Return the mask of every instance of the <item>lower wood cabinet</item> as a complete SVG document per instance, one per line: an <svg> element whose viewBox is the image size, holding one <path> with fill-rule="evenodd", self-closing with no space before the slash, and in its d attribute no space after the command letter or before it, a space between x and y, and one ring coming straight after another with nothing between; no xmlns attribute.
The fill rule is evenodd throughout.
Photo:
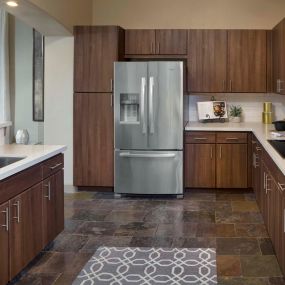
<svg viewBox="0 0 285 285"><path fill-rule="evenodd" d="M216 151L217 155L216 160L216 188L247 188L247 144L216 144Z"/></svg>
<svg viewBox="0 0 285 285"><path fill-rule="evenodd" d="M19 189L24 185L29 185L28 181L34 181L30 175L30 168L3 181L0 181L0 201L4 197L9 197L7 202L1 203L0 209L0 285L5 285L24 269L40 252L43 248L59 234L64 228L64 196L63 173L63 156L57 156L54 162L53 158L33 168L39 168L39 172L43 173L43 169L47 168L51 170L51 175L42 182L43 178L36 178L37 182L33 187L32 185L27 189L22 189L18 195L10 196L13 192L4 193L15 187ZM58 160L62 161L58 170L59 165ZM54 172L55 168L58 171Z"/></svg>
<svg viewBox="0 0 285 285"><path fill-rule="evenodd" d="M9 280L9 202L0 205L0 251L1 255L0 262L0 284L3 285L7 284Z"/></svg>
<svg viewBox="0 0 285 285"><path fill-rule="evenodd" d="M62 169L55 174L50 177L43 182L43 244L45 245L52 241L62 230L64 227L64 207L61 206L64 204L64 194L63 190L64 184L63 173Z"/></svg>
<svg viewBox="0 0 285 285"><path fill-rule="evenodd" d="M40 252L43 247L42 238L42 183L40 183L16 197L10 200L10 237L9 241L10 255L10 278L12 279L16 275Z"/></svg>
<svg viewBox="0 0 285 285"><path fill-rule="evenodd" d="M215 144L185 144L185 159L188 163L185 163L185 187L194 188L214 188L216 183L215 170Z"/></svg>

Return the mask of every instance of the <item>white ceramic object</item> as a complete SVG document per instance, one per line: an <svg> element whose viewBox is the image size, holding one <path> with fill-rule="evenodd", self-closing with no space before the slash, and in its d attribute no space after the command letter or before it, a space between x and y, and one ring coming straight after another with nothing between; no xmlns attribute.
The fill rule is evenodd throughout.
<svg viewBox="0 0 285 285"><path fill-rule="evenodd" d="M230 122L235 123L240 123L241 121L241 117L230 117Z"/></svg>
<svg viewBox="0 0 285 285"><path fill-rule="evenodd" d="M21 129L17 131L15 139L16 139L16 144L23 144L27 145L29 141L29 134L27 130L28 129Z"/></svg>

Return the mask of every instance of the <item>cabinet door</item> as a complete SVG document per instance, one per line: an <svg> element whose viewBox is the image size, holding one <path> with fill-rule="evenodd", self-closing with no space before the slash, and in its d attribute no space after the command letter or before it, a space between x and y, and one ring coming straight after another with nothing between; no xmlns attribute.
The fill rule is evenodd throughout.
<svg viewBox="0 0 285 285"><path fill-rule="evenodd" d="M266 92L267 88L266 84L267 78L267 33L263 30L228 30L228 54L229 92Z"/></svg>
<svg viewBox="0 0 285 285"><path fill-rule="evenodd" d="M42 200L43 202L43 245L45 246L55 238L64 228L64 189L63 170L60 170L55 174L51 176L43 182Z"/></svg>
<svg viewBox="0 0 285 285"><path fill-rule="evenodd" d="M125 31L125 54L128 55L148 55L155 54L155 30L146 30L134 29L130 29Z"/></svg>
<svg viewBox="0 0 285 285"><path fill-rule="evenodd" d="M285 50L285 20L282 20L278 25L274 27L272 34L272 56L273 60L272 64L273 82L273 91L284 95L285 93L285 68L283 63L285 59L285 54L284 56Z"/></svg>
<svg viewBox="0 0 285 285"><path fill-rule="evenodd" d="M16 197L10 200L10 223L11 227L9 240L10 256L10 277L11 279L17 275L28 263L32 261L37 254L41 251L42 247L42 183L40 183Z"/></svg>
<svg viewBox="0 0 285 285"><path fill-rule="evenodd" d="M186 55L187 53L187 30L171 29L164 29L160 30L156 30L155 37L156 35L156 54L163 55Z"/></svg>
<svg viewBox="0 0 285 285"><path fill-rule="evenodd" d="M188 34L188 92L226 92L227 70L227 31L223 30L190 30Z"/></svg>
<svg viewBox="0 0 285 285"><path fill-rule="evenodd" d="M113 170L114 166L114 145L113 108L111 105L111 94L75 94L74 105L74 126L75 130L74 135L74 182L76 186L91 186L112 187L114 184Z"/></svg>
<svg viewBox="0 0 285 285"><path fill-rule="evenodd" d="M216 144L216 174L217 188L247 188L247 144Z"/></svg>
<svg viewBox="0 0 285 285"><path fill-rule="evenodd" d="M74 88L75 92L112 92L113 66L114 61L118 60L118 27L110 26L106 26L102 27L98 26L89 27L82 26L80 27L75 27L75 40L74 75Z"/></svg>
<svg viewBox="0 0 285 285"><path fill-rule="evenodd" d="M185 163L184 167L185 171L185 187L193 188L197 187L198 188L215 188L215 144L185 144Z"/></svg>
<svg viewBox="0 0 285 285"><path fill-rule="evenodd" d="M0 251L1 255L0 262L0 285L5 285L8 283L9 279L9 203L5 203L5 204L0 205Z"/></svg>

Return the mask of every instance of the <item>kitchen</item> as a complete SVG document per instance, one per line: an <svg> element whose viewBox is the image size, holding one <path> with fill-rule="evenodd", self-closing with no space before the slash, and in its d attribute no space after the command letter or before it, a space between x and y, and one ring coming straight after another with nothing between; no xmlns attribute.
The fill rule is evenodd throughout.
<svg viewBox="0 0 285 285"><path fill-rule="evenodd" d="M193 256L191 249L207 250L212 262L207 268L211 277L204 284L282 284L284 271L284 159L269 142L274 125L262 123L262 112L270 113L272 121L284 119L283 70L284 5L265 3L255 10L256 0L229 4L223 1L215 7L207 1L209 21L205 24L197 6L183 2L180 8L169 6L182 15L180 19L145 13L144 5L128 1L121 7L112 0L94 2L93 17L72 21L63 17L57 8L48 12L65 23L66 30L74 30L74 37L47 36L45 66L45 127L44 145L64 145L55 147L35 146L33 155L1 169L1 181L7 181L36 167L37 178L23 188L2 198L3 206L9 201L12 216L19 217L16 197L30 187L42 184L41 191L48 201L54 197L52 191L58 186L56 193L63 195L63 166L65 176L64 201L65 227L63 232L62 217L63 203L62 196L58 197L58 210L50 210L60 216L58 227L44 242L42 238L32 256L37 257L27 268L27 274L17 275L32 259L30 254L14 271L14 249L10 246L6 263L7 281L16 278L16 284L36 284L41 281L50 284L80 284L81 269L88 270L89 258L113 247L164 249L183 250ZM197 102L222 103L228 105L226 122L200 123ZM31 146L4 145L0 154L14 150L16 155L22 157L23 148ZM231 106L242 107L241 123L232 123ZM163 126L158 123L166 107L169 113L175 113L173 120L165 117ZM127 147L123 144L128 138L128 125L137 131ZM142 8L143 17L128 19L127 14ZM123 165L120 161L132 159L135 154L140 164ZM160 132L162 147L151 143L156 132ZM155 3L153 10L171 13L164 5ZM7 238L13 240L15 230L12 226ZM43 218L47 229L55 223ZM139 136L140 147L131 146ZM152 99L159 98L160 102L151 107ZM173 158L179 162L174 168L170 162ZM7 134L10 122L1 129ZM184 276L188 277L189 266L185 266ZM185 14L182 7L187 7L191 16ZM142 196L130 196L124 194L149 194ZM200 284L205 276L200 276L196 284ZM14 225L16 218L5 224ZM116 14L107 12L112 6ZM271 11L270 15L264 16L263 11ZM183 159L178 159L183 148ZM159 106L164 106L159 112L155 112ZM171 146L171 140L179 142ZM238 21L242 12L244 19ZM121 160L117 161L116 150ZM173 180L178 190L174 191ZM160 194L175 194L166 197ZM124 279L121 284L130 284ZM223 9L230 11L226 16ZM49 9L43 5L40 9ZM74 90L72 85L74 73Z"/></svg>

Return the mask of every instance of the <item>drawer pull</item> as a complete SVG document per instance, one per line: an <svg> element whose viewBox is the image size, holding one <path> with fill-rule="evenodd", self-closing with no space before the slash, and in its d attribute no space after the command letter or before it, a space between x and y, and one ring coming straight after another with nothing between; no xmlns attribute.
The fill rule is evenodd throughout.
<svg viewBox="0 0 285 285"><path fill-rule="evenodd" d="M234 137L228 137L230 138L226 138L226 140L234 140L235 141L239 139Z"/></svg>
<svg viewBox="0 0 285 285"><path fill-rule="evenodd" d="M256 146L256 150L259 151L261 151L261 147Z"/></svg>
<svg viewBox="0 0 285 285"><path fill-rule="evenodd" d="M3 214L5 214L5 223L7 223L1 226L4 227L8 233L9 229L9 208L7 207L5 211L2 211Z"/></svg>
<svg viewBox="0 0 285 285"><path fill-rule="evenodd" d="M278 182L278 185L282 192L285 190L285 184L282 184Z"/></svg>
<svg viewBox="0 0 285 285"><path fill-rule="evenodd" d="M62 163L59 163L53 166L49 167L50 170L53 170L62 165Z"/></svg>
<svg viewBox="0 0 285 285"><path fill-rule="evenodd" d="M203 140L207 140L209 138L196 137L195 136L194 140L201 140L199 141Z"/></svg>
<svg viewBox="0 0 285 285"><path fill-rule="evenodd" d="M48 184L44 185L44 186L48 188L48 194L43 197L46 198L50 201L51 199L51 183L49 180Z"/></svg>
<svg viewBox="0 0 285 285"><path fill-rule="evenodd" d="M20 223L20 201L18 201L12 205L15 207L16 207L17 211L17 215L14 217L12 218L14 219L18 222L16 223Z"/></svg>

